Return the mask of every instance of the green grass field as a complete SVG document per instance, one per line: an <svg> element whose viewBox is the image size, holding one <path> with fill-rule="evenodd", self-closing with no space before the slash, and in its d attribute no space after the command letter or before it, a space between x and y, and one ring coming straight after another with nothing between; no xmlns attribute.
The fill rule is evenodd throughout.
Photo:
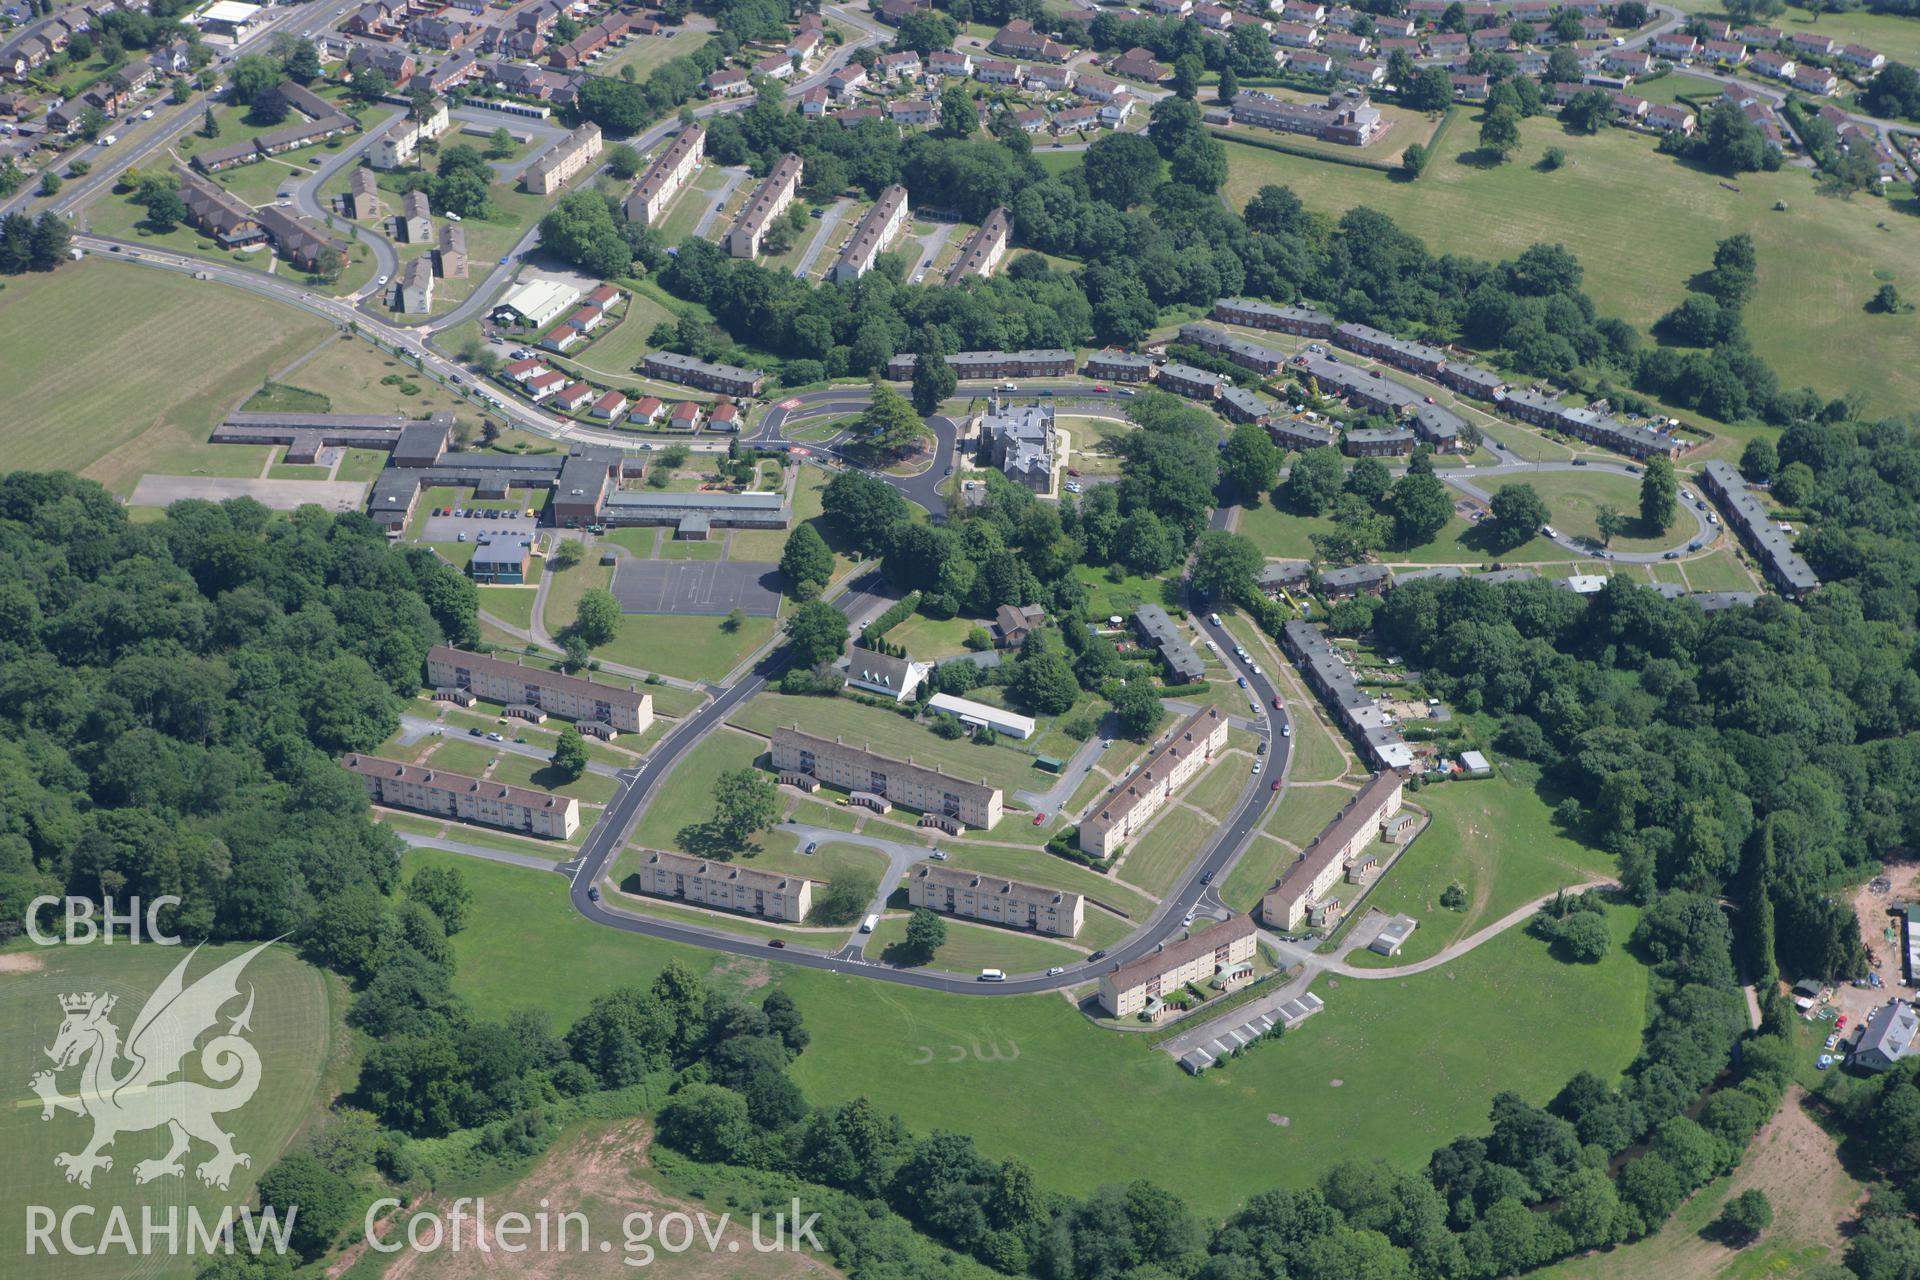
<svg viewBox="0 0 1920 1280"><path fill-rule="evenodd" d="M617 380L631 378L633 369L650 350L648 339L654 328L662 322L671 322L676 318L669 309L645 294L632 292L623 314L612 328L596 337L590 346L580 353L578 361L582 366Z"/></svg>
<svg viewBox="0 0 1920 1280"><path fill-rule="evenodd" d="M535 590L520 586L483 586L478 588L481 609L523 630L530 628L533 609L537 594Z"/></svg>
<svg viewBox="0 0 1920 1280"><path fill-rule="evenodd" d="M1528 784L1498 777L1429 787L1408 795L1411 801L1433 811L1433 821L1371 890L1366 904L1387 912L1412 914L1420 923L1397 959L1380 964L1397 964L1426 958L1527 903L1567 885L1615 874L1611 857L1568 838L1554 825L1549 805ZM1469 907L1460 913L1439 906L1440 894L1454 882L1465 888Z"/></svg>
<svg viewBox="0 0 1920 1280"><path fill-rule="evenodd" d="M990 1158L1021 1154L1046 1188L1083 1194L1100 1183L1140 1176L1179 1190L1200 1212L1220 1215L1267 1186L1303 1186L1355 1150L1377 1154L1402 1170L1423 1167L1431 1149L1462 1132L1485 1132L1492 1094L1508 1088L1539 1104L1582 1067L1611 1077L1637 1050L1647 972L1618 946L1599 966L1563 965L1523 932L1513 931L1444 970L1396 982L1344 982L1326 993L1329 1009L1292 1035L1223 1070L1192 1080L1141 1038L1099 1030L1057 997L957 997L715 954L594 926L570 911L562 878L415 851L408 866L458 864L475 894L472 924L455 938L459 990L484 1017L517 1007L542 1006L558 1028L580 1015L594 994L615 985L644 984L672 958L757 989L774 977L798 1000L814 1040L793 1071L813 1103L829 1103L865 1094L922 1133L938 1128L971 1134ZM1609 917L1624 937L1636 913L1617 909ZM1419 1064L1419 1089L1405 1087L1413 1063ZM1507 1051L1523 1037L1531 1048L1524 1056Z"/></svg>
<svg viewBox="0 0 1920 1280"><path fill-rule="evenodd" d="M973 976L986 967L998 968L1009 974L1037 972L1056 966L1066 966L1084 958L1084 951L1031 933L947 918L947 940L927 964L907 963L905 944L908 917L897 914L885 917L867 941L865 955L895 967L923 968Z"/></svg>
<svg viewBox="0 0 1920 1280"><path fill-rule="evenodd" d="M1729 546L1723 546L1710 553L1679 562L1679 567L1687 585L1694 591L1742 591L1758 589L1754 575L1745 568Z"/></svg>
<svg viewBox="0 0 1920 1280"><path fill-rule="evenodd" d="M902 647L916 660L928 661L969 652L964 642L972 628L979 627L992 631L988 620L963 617L935 619L916 614L896 626L887 633L887 640Z"/></svg>
<svg viewBox="0 0 1920 1280"><path fill-rule="evenodd" d="M207 445L211 429L275 371L320 341L329 330L323 321L272 301L175 274L91 259L47 273L11 277L0 295L0 368L0 452L9 467L76 470L126 495L144 473L257 476L269 450L255 446Z"/></svg>
<svg viewBox="0 0 1920 1280"><path fill-rule="evenodd" d="M774 618L750 617L735 631L726 630L724 617L691 615L625 615L617 638L593 651L599 658L683 679L717 681L775 635L778 624Z"/></svg>
<svg viewBox="0 0 1920 1280"><path fill-rule="evenodd" d="M1290 787L1284 794L1281 802L1268 817L1262 828L1269 834L1304 849L1353 797L1353 790L1339 786Z"/></svg>
<svg viewBox="0 0 1920 1280"><path fill-rule="evenodd" d="M1034 767L1033 758L1011 747L997 744L983 747L965 739L949 741L938 738L930 730L899 716L843 698L797 697L764 691L734 713L729 722L767 736L781 726L798 725L814 735L843 737L847 741L899 759L907 759L970 780L983 779L1005 791L1045 784L1045 776Z"/></svg>
<svg viewBox="0 0 1920 1280"><path fill-rule="evenodd" d="M1486 169L1464 158L1477 147L1477 115L1469 115L1447 132L1420 182L1400 183L1380 173L1226 143L1231 166L1226 195L1237 209L1268 182L1290 186L1310 208L1336 214L1361 203L1386 213L1435 251L1509 258L1535 242L1564 243L1586 267L1585 286L1602 312L1646 327L1683 298L1688 278L1709 266L1715 240L1744 230L1755 238L1759 260L1757 289L1747 313L1754 343L1789 387L1810 383L1831 396L1859 388L1875 411L1892 412L1920 395L1920 363L1907 358L1920 334L1920 315L1884 317L1863 310L1879 283L1875 271L1890 271L1902 286L1912 282L1901 272L1920 252L1920 221L1876 198L1831 199L1817 195L1805 169L1743 175L1731 184L1655 153L1653 139L1610 127L1594 137L1569 136L1552 116L1524 121L1522 146L1513 162ZM1550 144L1567 152L1568 165L1550 174L1531 167Z"/></svg>
<svg viewBox="0 0 1920 1280"><path fill-rule="evenodd" d="M1589 471L1543 472L1526 480L1547 504L1553 525L1563 534L1598 541L1597 515L1599 505L1610 505L1628 521L1624 531L1616 535L1610 545L1614 550L1636 552L1668 550L1684 540L1684 530L1693 526L1690 520L1679 520L1665 533L1655 533L1642 526L1638 516L1640 480L1607 471Z"/></svg>
<svg viewBox="0 0 1920 1280"><path fill-rule="evenodd" d="M715 812L710 780L727 770L749 767L765 752L765 743L743 734L721 730L707 736L681 759L653 799L632 837L632 845L673 850L685 848L676 835L682 828L710 820Z"/></svg>
<svg viewBox="0 0 1920 1280"><path fill-rule="evenodd" d="M215 1115L252 1164L238 1168L225 1192L202 1185L194 1167L211 1155L211 1147L196 1140L182 1177L166 1177L142 1186L134 1182L137 1163L164 1155L168 1141L164 1129L127 1129L107 1149L113 1168L95 1173L89 1190L67 1183L53 1156L83 1150L93 1127L88 1120L62 1111L43 1123L40 1105L27 1088L30 1076L50 1065L42 1050L54 1043L62 1022L60 996L81 992L112 993L119 1001L108 1018L123 1036L129 1033L146 999L174 966L189 959L187 947L97 945L12 949L0 969L0 1023L10 1030L0 1047L0 1072L9 1083L9 1103L0 1113L0 1147L10 1154L0 1175L0 1194L14 1210L0 1224L0 1255L9 1258L8 1275L23 1280L81 1280L138 1275L191 1276L198 1268L191 1258L131 1260L119 1250L96 1257L28 1255L23 1206L41 1205L60 1215L76 1205L94 1206L91 1224L76 1226L80 1239L97 1239L112 1208L123 1209L138 1229L140 1206L150 1206L163 1219L168 1208L195 1208L215 1218L223 1207L250 1203L253 1184L279 1158L302 1125L319 1111L322 1077L343 1033L329 983L322 972L298 960L289 946L271 946L252 960L240 977L240 998L223 1007L222 1029L240 1011L250 989L255 996L248 1040L259 1053L262 1066L257 1090L246 1105ZM184 979L189 984L248 949L237 944L205 947L192 959ZM59 1072L57 1084L69 1096L80 1090L78 1070ZM196 1053L183 1062L187 1078L205 1080ZM129 1066L123 1059L112 1070L124 1074Z"/></svg>
<svg viewBox="0 0 1920 1280"><path fill-rule="evenodd" d="M1145 833L1132 841L1115 872L1116 876L1156 896L1164 895L1182 875L1217 824L1188 809L1176 806L1159 815Z"/></svg>
<svg viewBox="0 0 1920 1280"><path fill-rule="evenodd" d="M1179 604L1179 591L1177 582L1122 574L1116 579L1112 570L1079 563L1071 571L1088 587L1088 617L1100 619L1115 615L1129 617L1143 603L1170 605Z"/></svg>

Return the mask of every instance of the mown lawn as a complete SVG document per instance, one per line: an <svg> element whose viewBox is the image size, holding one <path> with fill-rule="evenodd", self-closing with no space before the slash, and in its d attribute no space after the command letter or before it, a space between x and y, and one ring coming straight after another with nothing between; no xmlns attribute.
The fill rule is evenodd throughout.
<svg viewBox="0 0 1920 1280"><path fill-rule="evenodd" d="M95 259L63 265L52 273L11 276L0 296L0 431L0 453L7 467L79 471L125 496L146 473L257 477L269 451L259 446L209 445L206 438L217 423L277 370L324 338L326 323L275 301L175 274Z"/></svg>
<svg viewBox="0 0 1920 1280"><path fill-rule="evenodd" d="M1348 981L1325 992L1329 1009L1296 1032L1223 1070L1193 1080L1142 1038L1099 1030L1057 996L953 996L716 954L595 926L572 912L561 877L416 851L407 865L458 865L475 894L471 922L455 939L458 990L484 1018L523 1007L542 1007L564 1029L600 991L649 981L671 959L759 991L771 979L796 996L814 1041L792 1069L812 1103L827 1104L865 1095L922 1134L939 1128L971 1134L990 1159L1020 1154L1046 1188L1084 1194L1101 1183L1146 1176L1178 1191L1200 1212L1220 1216L1268 1186L1304 1186L1356 1150L1375 1154L1402 1171L1423 1168L1431 1150L1462 1133L1485 1133L1490 1099L1504 1088L1542 1104L1578 1069L1614 1077L1635 1053L1644 1016L1647 972L1620 946L1597 966L1563 964L1519 930L1438 971L1391 983ZM1622 937L1636 913L1616 908L1609 916ZM1408 1088L1410 1065L1418 1064L1418 1088Z"/></svg>
<svg viewBox="0 0 1920 1280"><path fill-rule="evenodd" d="M1910 265L1920 253L1920 225L1903 190L1895 203L1868 196L1838 199L1819 196L1805 169L1745 174L1730 182L1656 153L1652 138L1609 127L1592 137L1571 136L1551 115L1524 121L1522 147L1512 162L1487 168L1477 164L1478 112L1455 121L1419 182L1401 183L1382 173L1226 143L1231 167L1225 195L1237 209L1269 182L1290 187L1311 209L1337 214L1362 203L1387 214L1435 252L1509 259L1533 243L1564 243L1585 267L1585 286L1600 310L1646 328L1684 297L1688 278L1710 266L1714 241L1740 231L1753 235L1759 260L1757 288L1746 312L1752 340L1788 386L1813 385L1829 396L1860 389L1874 412L1894 411L1920 397L1920 363L1908 358L1920 333L1920 313L1886 318L1863 309L1887 270L1903 288L1912 283ZM1568 164L1549 174L1532 166L1550 144L1567 152ZM1910 20L1887 17L1886 24L1913 26Z"/></svg>
<svg viewBox="0 0 1920 1280"><path fill-rule="evenodd" d="M677 834L684 828L711 820L715 811L711 781L724 771L752 766L765 749L764 744L749 736L722 729L711 734L684 755L657 792L630 840L630 845L679 851L687 848Z"/></svg>
<svg viewBox="0 0 1920 1280"><path fill-rule="evenodd" d="M1432 810L1433 821L1368 894L1367 905L1416 917L1420 926L1395 960L1378 963L1395 964L1425 958L1533 900L1564 886L1616 874L1612 857L1569 838L1554 823L1549 805L1528 784L1497 775L1490 779L1456 782L1407 793L1410 801ZM1442 908L1438 899L1455 882L1464 888L1469 906L1462 912Z"/></svg>
<svg viewBox="0 0 1920 1280"><path fill-rule="evenodd" d="M1066 966L1083 959L1085 952L1035 934L945 917L948 939L929 961L921 963L906 950L907 915L894 913L884 918L867 941L865 956L895 967L922 968L975 976L984 968L998 968L1010 975L1038 972L1057 966Z"/></svg>
<svg viewBox="0 0 1920 1280"><path fill-rule="evenodd" d="M1114 874L1156 897L1163 896L1179 879L1218 824L1191 810L1176 805L1160 814L1144 835L1135 837Z"/></svg>
<svg viewBox="0 0 1920 1280"><path fill-rule="evenodd" d="M1354 796L1354 790L1341 786L1301 786L1286 789L1279 804L1268 817L1263 828L1267 833L1304 849Z"/></svg>

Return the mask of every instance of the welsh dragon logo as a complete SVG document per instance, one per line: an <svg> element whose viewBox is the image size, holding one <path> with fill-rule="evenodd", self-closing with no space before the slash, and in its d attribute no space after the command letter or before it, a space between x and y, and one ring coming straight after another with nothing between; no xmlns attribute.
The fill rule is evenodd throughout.
<svg viewBox="0 0 1920 1280"><path fill-rule="evenodd" d="M136 1183L184 1175L183 1161L195 1140L212 1146L212 1156L197 1166L198 1177L209 1186L226 1189L236 1166L251 1165L250 1155L234 1150L232 1135L222 1129L214 1117L245 1105L253 1097L262 1076L259 1052L240 1034L248 1030L255 997L249 985L244 1009L199 1050L199 1070L219 1087L178 1077L199 1038L219 1022L221 1009L239 996L239 974L267 944L256 946L186 986L184 976L198 948L184 958L146 1000L122 1045L119 1030L110 1019L117 997L87 992L60 996L64 1018L53 1044L44 1051L55 1066L32 1076L31 1087L42 1102L43 1122L60 1110L93 1119L93 1136L81 1151L54 1155L69 1181L90 1188L95 1170L112 1170L112 1158L103 1152L119 1135L165 1126L172 1144L164 1156L137 1162ZM58 1073L79 1067L78 1091L72 1096L59 1092Z"/></svg>

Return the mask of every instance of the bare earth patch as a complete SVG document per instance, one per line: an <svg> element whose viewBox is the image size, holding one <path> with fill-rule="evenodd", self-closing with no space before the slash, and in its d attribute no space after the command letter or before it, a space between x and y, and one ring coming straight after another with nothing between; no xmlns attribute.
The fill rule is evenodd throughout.
<svg viewBox="0 0 1920 1280"><path fill-rule="evenodd" d="M1290 1117L1273 1113L1269 1113L1267 1117L1268 1122L1278 1127L1286 1128L1290 1126Z"/></svg>
<svg viewBox="0 0 1920 1280"><path fill-rule="evenodd" d="M1741 1164L1727 1180L1702 1193L1713 1197L1701 1213L1683 1211L1665 1229L1640 1243L1567 1263L1565 1273L1586 1280L1705 1280L1728 1275L1738 1257L1771 1255L1768 1273L1793 1274L1816 1259L1836 1260L1843 1247L1841 1223L1851 1217L1863 1190L1840 1166L1834 1141L1806 1111L1804 1090L1792 1085L1777 1112L1755 1138ZM1773 1225L1742 1255L1679 1224L1709 1220L1728 1199L1750 1188L1765 1192L1775 1213ZM1759 1274L1743 1268L1737 1274Z"/></svg>
<svg viewBox="0 0 1920 1280"><path fill-rule="evenodd" d="M710 1231L722 1210L669 1196L645 1180L651 1128L643 1119L632 1119L559 1143L519 1182L499 1195L487 1197L486 1212L491 1221L508 1212L556 1214L564 1210L584 1213L590 1224L591 1248L580 1251L577 1228L569 1240L570 1251L502 1253L492 1237L493 1252L480 1253L471 1234L464 1238L462 1252L421 1253L403 1249L384 1273L383 1280L463 1280L510 1275L519 1280L575 1280L643 1274L677 1280L788 1280L789 1276L835 1280L839 1273L806 1253L756 1253L746 1223L730 1221L711 1252L696 1227L692 1250L668 1254L652 1239L656 1254L644 1268L637 1266L644 1253L625 1253L623 1221L632 1213L651 1214L655 1227L666 1214L706 1215ZM391 1240L404 1231L404 1222L395 1222L384 1238ZM435 1201L425 1207L444 1214L449 1206ZM521 1238L523 1243L538 1241L537 1230Z"/></svg>
<svg viewBox="0 0 1920 1280"><path fill-rule="evenodd" d="M20 975L38 972L45 968L43 959L36 953L23 951L5 954L0 954L0 975Z"/></svg>

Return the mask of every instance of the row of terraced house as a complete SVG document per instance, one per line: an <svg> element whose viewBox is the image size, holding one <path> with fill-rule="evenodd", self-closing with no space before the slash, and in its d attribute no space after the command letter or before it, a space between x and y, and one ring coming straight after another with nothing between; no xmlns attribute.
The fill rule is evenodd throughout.
<svg viewBox="0 0 1920 1280"><path fill-rule="evenodd" d="M1639 458L1678 457L1686 446L1679 438L1660 428L1635 426L1611 416L1605 405L1580 407L1562 404L1557 397L1532 388L1511 388L1502 377L1456 357L1451 351L1388 334L1364 325L1338 322L1334 317L1307 307L1281 306L1242 297L1216 301L1213 316L1222 321L1329 341L1348 350L1439 383L1463 395L1488 403L1497 412ZM1327 357L1309 365L1317 352L1294 358L1297 366L1332 378L1345 394L1382 395L1385 399L1367 402L1384 413L1392 405L1410 408L1400 394L1357 370L1343 371ZM1420 409L1413 407L1417 428Z"/></svg>

